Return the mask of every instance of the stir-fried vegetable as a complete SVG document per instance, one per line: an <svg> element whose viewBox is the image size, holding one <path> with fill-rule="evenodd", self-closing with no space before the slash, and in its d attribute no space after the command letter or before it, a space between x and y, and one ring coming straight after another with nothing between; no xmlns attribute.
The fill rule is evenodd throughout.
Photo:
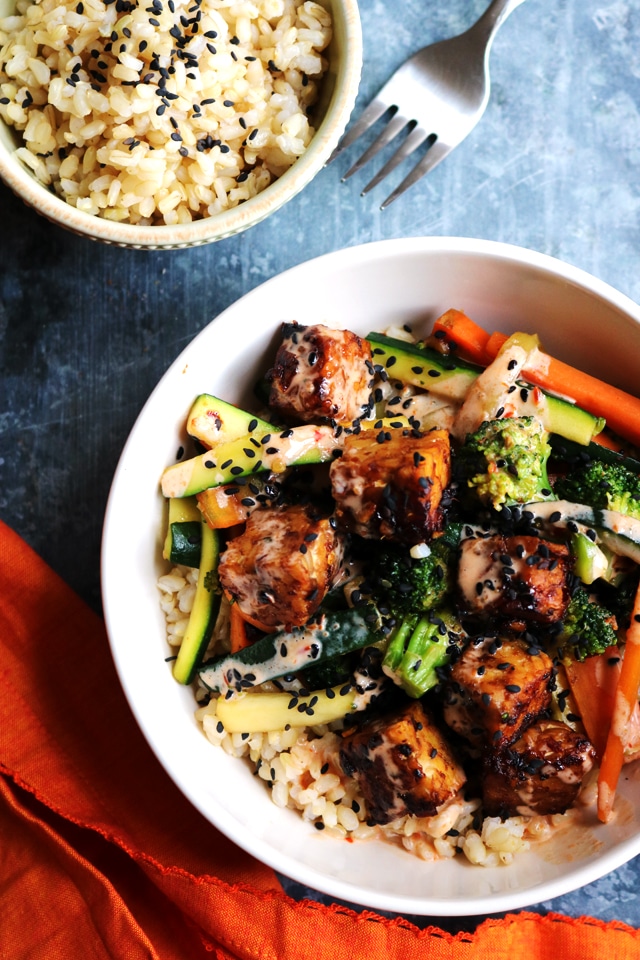
<svg viewBox="0 0 640 960"><path fill-rule="evenodd" d="M640 399L606 383L602 380L577 369L540 351L540 355L524 368L523 373L529 381L545 389L571 398L577 404L597 416L605 419L609 428L631 442L640 445ZM506 335L497 333L490 335L465 315L455 311L449 311L434 325L434 331L440 331L460 349L461 353L480 363L490 363L507 340Z"/></svg>
<svg viewBox="0 0 640 960"><path fill-rule="evenodd" d="M264 382L271 407L254 415L203 394L190 413L190 431L200 442L190 457L165 469L161 488L172 504L165 554L175 562L200 563L196 602L173 672L182 683L197 679L199 692L218 700L217 719L229 733L271 732L285 728L351 722L359 731L344 754L343 772L357 777L379 820L431 809L452 796L464 780L460 757L475 771L485 807L506 818L524 807L534 813L561 813L571 805L595 757L600 763L598 817L609 820L622 764L636 754L640 665L640 460L594 444L605 425L628 441L640 443L640 401L544 354L535 336L490 334L459 310L450 310L436 321L429 341L415 343L372 332L365 341L350 332L285 324L282 344ZM375 778L388 776L379 760L387 749L417 763L410 788L391 776L375 797ZM433 395L443 399L449 422L431 425ZM434 734L412 740L410 724L427 722ZM430 743L430 757L415 758L418 742ZM429 766L435 751L447 759L436 771ZM202 432L213 409L219 412L214 429ZM565 720L567 697L578 711ZM557 690L556 673L569 688Z"/></svg>

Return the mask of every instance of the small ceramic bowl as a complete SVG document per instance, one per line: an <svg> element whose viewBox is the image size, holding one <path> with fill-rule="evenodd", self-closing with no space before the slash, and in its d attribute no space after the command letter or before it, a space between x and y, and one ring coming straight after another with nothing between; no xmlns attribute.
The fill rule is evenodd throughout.
<svg viewBox="0 0 640 960"><path fill-rule="evenodd" d="M295 267L254 289L210 323L175 360L145 405L125 447L114 480L104 525L102 564L104 611L114 658L125 693L144 734L169 775L207 820L248 852L301 884L339 899L404 915L467 916L519 909L567 893L606 874L640 853L640 760L625 766L616 799L615 818L607 825L598 822L591 807L504 866L473 866L461 856L428 862L380 839L349 842L320 833L296 811L276 806L263 782L248 765L209 743L194 716L194 691L176 682L166 661L169 650L156 580L167 569L161 558L165 524L159 478L185 440L184 423L194 398L204 390L250 409L253 387L270 362L282 322L325 323L361 334L409 324L417 336L429 334L434 320L448 308L458 307L487 330L537 332L549 354L635 394L640 370L640 307L601 281L555 259L519 248L485 241L450 238L417 238L384 241L335 252Z"/></svg>
<svg viewBox="0 0 640 960"><path fill-rule="evenodd" d="M18 197L44 217L64 228L95 240L124 247L154 249L169 249L202 245L234 235L265 219L303 189L324 166L345 130L356 99L362 67L362 35L357 0L318 0L331 12L333 28L332 42L324 53L329 65L322 82L320 98L309 117L316 132L305 151L288 170L261 192L227 211L185 224L144 226L112 221L76 209L38 181L29 169L14 154L21 143L19 134L0 117L0 177ZM15 9L15 0L0 0L0 19L12 15Z"/></svg>

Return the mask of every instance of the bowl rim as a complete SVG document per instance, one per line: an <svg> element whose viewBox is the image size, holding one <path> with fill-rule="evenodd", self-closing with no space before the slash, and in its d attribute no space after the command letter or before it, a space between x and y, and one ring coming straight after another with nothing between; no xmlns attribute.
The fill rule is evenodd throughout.
<svg viewBox="0 0 640 960"><path fill-rule="evenodd" d="M419 902L409 896L368 890L363 894L358 887L340 877L326 876L313 867L292 861L291 856L258 837L247 838L240 833L237 824L229 829L233 817L224 815L214 824L203 797L183 783L176 781L181 790L206 819L243 849L281 873L302 884L349 903L358 903L365 907L411 915L452 916L472 916L518 909L568 893L596 880L625 863L640 852L640 832L618 844L589 864L580 864L556 879L546 879L525 890L480 893L471 901L452 898L438 900L425 897ZM376 241L333 251L294 266L259 285L223 310L194 337L168 368L140 412L137 422L153 402L154 394L183 368L187 352L195 349L212 325L235 313L240 303L249 308L257 292L271 285L285 282L290 274L315 264L330 264L343 258L348 268L361 264L363 259L419 253L464 254L510 262L542 271L556 282L575 287L609 304L632 319L636 326L640 327L640 305L605 282L582 270L551 256L502 242L453 237L416 237ZM127 454L134 441L135 425L125 444L115 472L105 514L101 556L106 627L115 665L131 709L149 744L164 766L163 747L135 699L131 697L120 649L112 638L113 623L107 587L108 566L112 550L110 524L117 488L125 479Z"/></svg>
<svg viewBox="0 0 640 960"><path fill-rule="evenodd" d="M71 205L41 184L15 156L13 152L0 147L0 179L25 203L47 219L70 231L107 244L140 249L172 249L201 245L230 237L260 222L300 192L325 165L348 124L358 94L363 60L363 35L357 0L330 0L334 21L338 10L345 31L341 39L344 48L337 67L334 87L326 112L307 149L284 174L255 196L220 214L185 224L144 226L114 221L84 213Z"/></svg>

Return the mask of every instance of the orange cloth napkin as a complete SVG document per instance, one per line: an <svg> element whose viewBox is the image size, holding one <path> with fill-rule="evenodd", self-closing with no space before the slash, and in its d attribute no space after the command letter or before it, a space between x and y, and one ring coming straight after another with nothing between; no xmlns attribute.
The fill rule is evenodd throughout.
<svg viewBox="0 0 640 960"><path fill-rule="evenodd" d="M295 901L284 894L274 872L237 848L204 820L166 776L136 726L120 688L110 656L103 624L15 533L0 522L0 957L4 960L143 960L196 960L213 955L219 960L416 960L460 960L464 958L500 960L640 958L640 931L620 923L523 913L481 923L475 933L450 934L434 927L420 930L401 918L390 920L370 912Z"/></svg>

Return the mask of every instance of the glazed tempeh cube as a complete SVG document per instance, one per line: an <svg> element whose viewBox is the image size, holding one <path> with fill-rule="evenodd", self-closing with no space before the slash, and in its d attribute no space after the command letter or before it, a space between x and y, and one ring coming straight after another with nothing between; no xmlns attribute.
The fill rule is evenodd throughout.
<svg viewBox="0 0 640 960"><path fill-rule="evenodd" d="M435 814L439 807L454 796L466 781L464 772L444 738L420 702L416 700L393 714L369 722L354 732L346 732L340 750L341 763L345 772L357 779L366 802L370 821L380 824L388 823L404 815L429 816Z"/></svg>
<svg viewBox="0 0 640 960"><path fill-rule="evenodd" d="M328 419L340 421L352 421L368 414L370 410L373 369L370 346L367 341L347 330L335 330L320 324L305 326L287 322L283 327L281 344L278 349L273 366L266 376L271 386L268 406L287 417L307 422Z"/></svg>
<svg viewBox="0 0 640 960"><path fill-rule="evenodd" d="M492 744L509 743L516 739L522 729L537 718L550 704L550 685L553 675L553 663L543 650L532 655L520 640L486 638L470 642L450 672L455 691L462 693L461 701L464 709L461 713L450 702L445 711L445 721L455 730L472 741Z"/></svg>
<svg viewBox="0 0 640 960"><path fill-rule="evenodd" d="M244 614L272 627L281 625L294 626L304 624L313 614L330 588L340 568L344 552L343 540L328 518L316 514L309 506L295 505L254 512L247 520L244 532L230 541L220 559L219 576L223 588L239 605Z"/></svg>
<svg viewBox="0 0 640 960"><path fill-rule="evenodd" d="M486 538L480 537L465 539L461 546L458 576L461 605L467 614L494 617L517 622L556 622L563 617L570 599L568 580L572 562L568 548L564 545L542 540L534 536L509 536L495 535Z"/></svg>
<svg viewBox="0 0 640 960"><path fill-rule="evenodd" d="M442 494L450 479L450 449L448 433L437 429L423 435L400 429L386 430L371 429L347 437L342 456L333 462L330 470L333 496L336 502L336 515L340 523L349 530L365 538L386 539L412 544L427 540L442 527Z"/></svg>
<svg viewBox="0 0 640 960"><path fill-rule="evenodd" d="M507 748L486 754L483 763L483 803L486 816L546 815L565 812L574 802L580 790L583 780L594 764L595 751L585 734L573 730L564 723L556 721L541 721L527 728L517 741Z"/></svg>

